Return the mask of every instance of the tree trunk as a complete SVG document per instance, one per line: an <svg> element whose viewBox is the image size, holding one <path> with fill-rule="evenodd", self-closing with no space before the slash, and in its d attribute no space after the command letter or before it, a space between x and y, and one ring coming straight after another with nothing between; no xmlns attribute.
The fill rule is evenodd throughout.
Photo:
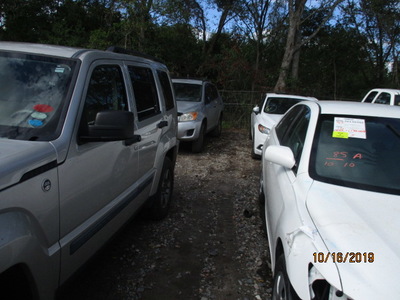
<svg viewBox="0 0 400 300"><path fill-rule="evenodd" d="M301 41L302 43L301 36L301 31L299 30L296 34L296 39L295 37L296 42L295 49L296 49L293 56L292 66L291 77L295 83L296 83L299 77L299 71L300 55Z"/></svg>
<svg viewBox="0 0 400 300"><path fill-rule="evenodd" d="M282 60L281 67L278 80L273 91L278 92L286 92L287 87L286 83L290 67L293 61L293 57L296 50L296 33L300 31L301 17L305 6L306 0L289 0L289 26L287 38L284 55Z"/></svg>

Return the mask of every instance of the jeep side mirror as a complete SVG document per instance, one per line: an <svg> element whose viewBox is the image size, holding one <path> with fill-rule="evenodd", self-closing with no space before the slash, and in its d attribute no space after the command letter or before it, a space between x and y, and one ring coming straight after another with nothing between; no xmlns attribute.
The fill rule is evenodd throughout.
<svg viewBox="0 0 400 300"><path fill-rule="evenodd" d="M88 134L80 137L83 141L89 141L93 142L98 141L113 141L133 139L134 137L134 116L132 112L124 111L111 111L102 111L97 113L94 124L92 125L88 125Z"/></svg>
<svg viewBox="0 0 400 300"><path fill-rule="evenodd" d="M261 111L260 110L259 106L255 106L253 109L253 111L256 115L257 114Z"/></svg>

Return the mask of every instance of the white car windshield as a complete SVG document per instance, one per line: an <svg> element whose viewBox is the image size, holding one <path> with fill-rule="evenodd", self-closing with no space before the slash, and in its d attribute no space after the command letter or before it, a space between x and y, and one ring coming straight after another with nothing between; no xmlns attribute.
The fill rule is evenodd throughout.
<svg viewBox="0 0 400 300"><path fill-rule="evenodd" d="M297 103L302 101L304 101L300 99L281 97L268 97L267 102L264 108L264 112L270 114L282 114L286 113L289 109L290 108Z"/></svg>
<svg viewBox="0 0 400 300"><path fill-rule="evenodd" d="M312 178L321 181L349 187L387 193L400 194L400 170L398 166L400 149L400 119L374 117L322 115L319 122L315 136L309 171Z"/></svg>
<svg viewBox="0 0 400 300"><path fill-rule="evenodd" d="M202 85L197 84L181 83L173 83L174 88L175 92L175 96L177 101L201 102L202 92Z"/></svg>
<svg viewBox="0 0 400 300"><path fill-rule="evenodd" d="M61 116L63 108L65 107L66 97L71 85L73 70L76 64L74 60L66 60L41 56L36 56L4 52L0 52L0 137L12 139L31 140L50 140L56 138L59 134L61 130L62 120Z"/></svg>

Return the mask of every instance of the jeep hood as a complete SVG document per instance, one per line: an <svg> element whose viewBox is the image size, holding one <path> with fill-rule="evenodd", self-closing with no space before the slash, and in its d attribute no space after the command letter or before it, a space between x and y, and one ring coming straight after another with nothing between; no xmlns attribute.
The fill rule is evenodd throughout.
<svg viewBox="0 0 400 300"><path fill-rule="evenodd" d="M201 112L202 102L181 101L177 101L177 109L178 113L185 113L194 111Z"/></svg>
<svg viewBox="0 0 400 300"><path fill-rule="evenodd" d="M0 139L0 190L1 190L11 185L18 183L22 178L27 173L51 162L56 161L56 152L52 145L48 142L40 142L24 141L4 139Z"/></svg>
<svg viewBox="0 0 400 300"><path fill-rule="evenodd" d="M354 299L390 299L395 295L400 295L399 275L400 265L400 240L399 236L400 222L400 197L396 195L379 193L337 186L314 181L307 198L307 209L321 237L330 253L343 253L343 262L336 263L343 287L343 292L348 296ZM360 255L347 255L347 261L344 262L347 253L360 253ZM368 262L368 254L372 252L373 259ZM350 257L354 257L354 262L350 262Z"/></svg>

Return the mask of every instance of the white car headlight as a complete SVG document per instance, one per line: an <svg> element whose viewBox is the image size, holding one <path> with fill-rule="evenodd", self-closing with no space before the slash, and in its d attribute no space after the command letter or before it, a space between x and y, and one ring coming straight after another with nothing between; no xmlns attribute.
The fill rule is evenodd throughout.
<svg viewBox="0 0 400 300"><path fill-rule="evenodd" d="M353 300L349 297L344 294L344 293L328 283L328 282L321 274L314 265L309 272L309 284L311 299L318 299L341 300Z"/></svg>
<svg viewBox="0 0 400 300"><path fill-rule="evenodd" d="M178 122L180 122L193 121L197 119L198 113L196 112L187 112L189 113L185 113L179 116L178 117Z"/></svg>
<svg viewBox="0 0 400 300"><path fill-rule="evenodd" d="M265 134L269 134L270 130L270 129L266 127L261 124L258 125L258 129L261 133Z"/></svg>

